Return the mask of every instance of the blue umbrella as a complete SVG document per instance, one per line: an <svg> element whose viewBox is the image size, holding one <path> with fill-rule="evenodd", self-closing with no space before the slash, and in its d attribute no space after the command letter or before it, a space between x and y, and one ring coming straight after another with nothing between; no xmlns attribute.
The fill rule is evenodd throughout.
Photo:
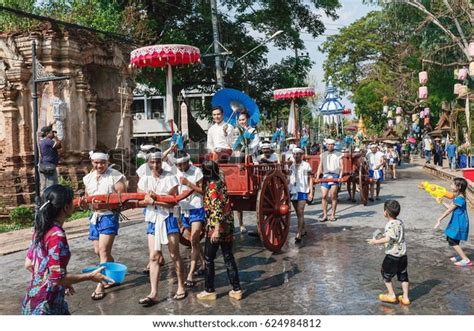
<svg viewBox="0 0 474 331"><path fill-rule="evenodd" d="M211 103L213 107L219 106L223 108L224 112L224 122L232 124L235 128L237 119L239 113L244 109L246 109L249 115L249 126L256 127L259 121L259 109L256 103L247 95L237 90L228 88L225 88L218 91L213 97ZM233 111L233 107L238 109L235 114Z"/></svg>

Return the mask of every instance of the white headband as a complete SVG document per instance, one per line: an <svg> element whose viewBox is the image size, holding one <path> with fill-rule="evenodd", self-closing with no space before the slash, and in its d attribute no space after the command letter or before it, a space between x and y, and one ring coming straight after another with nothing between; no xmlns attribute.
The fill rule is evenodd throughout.
<svg viewBox="0 0 474 331"><path fill-rule="evenodd" d="M295 154L300 153L304 154L304 153L303 149L299 148L300 147L295 147L295 149L294 147L292 151L294 155Z"/></svg>
<svg viewBox="0 0 474 331"><path fill-rule="evenodd" d="M109 159L109 155L105 153L90 151L89 153L90 159L94 161L99 160L107 160Z"/></svg>
<svg viewBox="0 0 474 331"><path fill-rule="evenodd" d="M156 159L162 159L162 152L152 152L154 153L150 153L147 155L147 159L149 160Z"/></svg>
<svg viewBox="0 0 474 331"><path fill-rule="evenodd" d="M263 143L261 146L262 150L264 148L269 148L270 149L271 148L271 144L269 143Z"/></svg>
<svg viewBox="0 0 474 331"><path fill-rule="evenodd" d="M178 164L186 162L190 160L190 156L188 153L187 155L180 158L176 159L176 164Z"/></svg>
<svg viewBox="0 0 474 331"><path fill-rule="evenodd" d="M325 140L326 144L335 144L335 140L331 139L327 139Z"/></svg>

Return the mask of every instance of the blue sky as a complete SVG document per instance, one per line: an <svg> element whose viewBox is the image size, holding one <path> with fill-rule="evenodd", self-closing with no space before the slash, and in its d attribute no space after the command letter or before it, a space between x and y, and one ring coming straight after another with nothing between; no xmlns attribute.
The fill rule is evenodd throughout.
<svg viewBox="0 0 474 331"><path fill-rule="evenodd" d="M322 13L322 20L326 26L326 30L323 37L322 35L315 39L310 35L306 33L302 33L302 38L305 42L306 50L300 52L300 54L308 52L311 60L314 62L312 72L311 70L310 79L315 82L317 94L324 94L325 82L323 82L324 74L322 66L326 56L317 49L326 39L327 35L336 34L338 33L339 28L349 25L358 19L364 16L370 11L377 10L376 6L363 5L362 0L340 0L342 6L337 12L339 17L340 18L334 21ZM269 49L268 58L270 63L280 62L281 59L287 56L294 56L294 51L290 50L282 51L268 44ZM343 104L347 107L353 109L353 105L344 97Z"/></svg>

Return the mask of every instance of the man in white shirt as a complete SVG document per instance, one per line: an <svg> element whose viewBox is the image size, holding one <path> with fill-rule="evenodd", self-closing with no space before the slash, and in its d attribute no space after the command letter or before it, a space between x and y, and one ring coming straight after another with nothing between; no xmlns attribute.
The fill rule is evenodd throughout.
<svg viewBox="0 0 474 331"><path fill-rule="evenodd" d="M378 147L375 143L369 146L370 150L366 156L368 162L369 168L369 178L372 178L373 180L370 184L370 193L371 197L369 199L370 201L374 201L374 187L376 184L376 200L380 200L379 197L380 189L384 176L383 169L385 165L385 158L384 153L378 150Z"/></svg>
<svg viewBox="0 0 474 331"><path fill-rule="evenodd" d="M233 126L224 122L223 110L219 105L212 110L212 115L214 123L209 129L208 132L207 149L211 154L213 160L223 162L227 161L229 157L232 153L233 135Z"/></svg>
<svg viewBox="0 0 474 331"><path fill-rule="evenodd" d="M185 298L187 294L185 290L184 281L184 265L179 252L179 227L177 219L173 213L173 206L159 202L155 202L156 195L174 195L177 193L179 184L176 176L169 172L162 169L162 159L163 157L161 152L149 153L148 162L152 174L141 177L137 185L139 192L147 193L145 199L141 201L139 205L147 208L145 219L147 223L147 234L149 255L150 281L151 286L149 294L145 297L139 300L139 303L145 307L149 307L159 302L157 301L160 266L159 261L162 254L162 245L168 245L170 256L174 263L178 282L178 288L176 293L173 298L176 300L181 300Z"/></svg>
<svg viewBox="0 0 474 331"><path fill-rule="evenodd" d="M93 170L83 178L86 193L86 197L92 195L116 193L122 193L126 191L125 176L118 171L109 167L109 155L104 152L94 151L89 153ZM89 238L93 243L94 251L99 257L99 263L112 262L115 260L111 253L115 237L118 233L119 225L119 212L110 210L100 210L93 213L90 219L89 232ZM105 295L105 286L100 282L91 296L93 300L101 300ZM85 209L87 206L84 198L81 202L81 207Z"/></svg>
<svg viewBox="0 0 474 331"><path fill-rule="evenodd" d="M320 157L320 161L317 172L316 179L318 181L322 173L323 179L330 178L337 179L342 177L343 168L342 161L342 153L335 151L335 141L332 139L326 139L326 143L327 151L323 152ZM331 198L331 204L332 208L330 221L334 222L336 218L337 198L339 182L321 182L322 204L323 213L319 220L322 222L328 221L327 215L328 197L329 195Z"/></svg>
<svg viewBox="0 0 474 331"><path fill-rule="evenodd" d="M261 148L262 154L257 157L257 160L259 164L272 163L276 163L278 162L278 158L276 154L272 152L271 147L271 143L267 141L265 141L261 144Z"/></svg>
<svg viewBox="0 0 474 331"><path fill-rule="evenodd" d="M431 159L432 147L432 141L430 137L431 136L425 135L424 139L423 140L424 149L426 164L430 164Z"/></svg>
<svg viewBox="0 0 474 331"><path fill-rule="evenodd" d="M181 208L181 221L191 243L191 259L189 271L185 282L185 286L190 288L194 287L196 283L192 278L196 275L200 275L204 273L205 262L203 256L200 241L202 232L205 222L205 212L203 204L203 190L202 186L203 174L201 169L192 165L190 161L190 155L183 151L179 151L176 156L176 165L178 169L176 176L179 182L178 191L179 194L192 189L194 192L190 196L179 203ZM201 261L201 269L196 271L198 259Z"/></svg>
<svg viewBox="0 0 474 331"><path fill-rule="evenodd" d="M290 173L289 190L292 203L297 215L298 223L298 230L295 239L295 243L300 243L302 237L306 235L304 228L304 211L306 203L313 201L313 183L311 166L307 162L303 160L304 151L300 148L293 148L293 154L295 162L291 165L289 175Z"/></svg>

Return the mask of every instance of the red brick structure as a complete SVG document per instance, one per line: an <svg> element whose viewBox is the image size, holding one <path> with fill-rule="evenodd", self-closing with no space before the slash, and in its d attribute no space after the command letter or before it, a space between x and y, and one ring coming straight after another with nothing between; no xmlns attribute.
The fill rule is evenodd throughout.
<svg viewBox="0 0 474 331"><path fill-rule="evenodd" d="M56 76L69 76L70 80L60 90L57 84L39 84L38 94L40 107L42 97L46 92L50 97L57 96L67 104L65 114L63 147L60 153L59 175L66 175L76 184L88 170L89 164L87 152L96 147L111 149L115 148L121 115L119 87L133 84L128 69L130 47L117 41L101 40L91 32L58 28L48 23L34 30L0 35L0 200L3 205L10 206L32 203L34 190L33 123L31 89L32 72L31 43L34 38L37 43L37 58L46 71ZM124 116L122 137L120 147L129 150L132 131L132 122L129 110ZM46 105L42 111L48 123L53 121L51 106ZM129 95L127 103L131 104L133 98Z"/></svg>

